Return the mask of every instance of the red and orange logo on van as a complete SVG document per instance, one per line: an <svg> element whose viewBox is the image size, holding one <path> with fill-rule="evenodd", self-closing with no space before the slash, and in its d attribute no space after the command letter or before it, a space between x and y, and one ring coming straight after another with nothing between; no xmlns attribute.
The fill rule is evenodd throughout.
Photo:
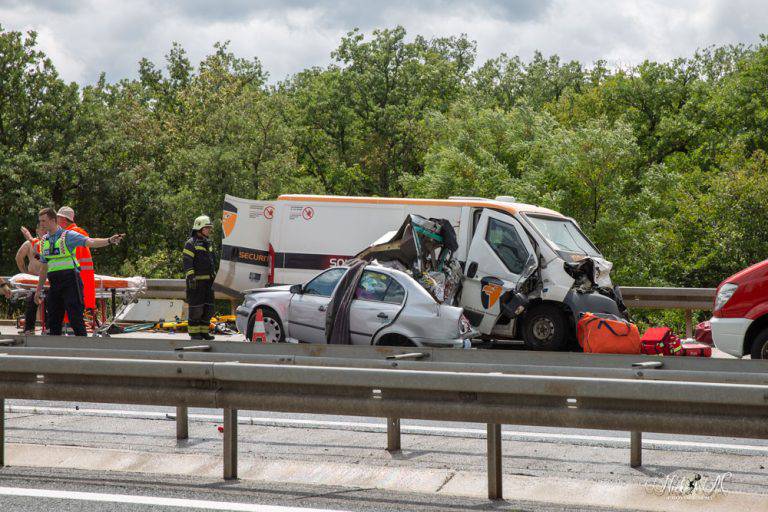
<svg viewBox="0 0 768 512"><path fill-rule="evenodd" d="M225 237L229 237L234 229L237 219L237 208L232 204L226 201L225 200L223 208L222 225Z"/></svg>
<svg viewBox="0 0 768 512"><path fill-rule="evenodd" d="M500 279L493 277L486 277L481 280L481 303L485 309L491 309L496 303L504 290L503 283Z"/></svg>

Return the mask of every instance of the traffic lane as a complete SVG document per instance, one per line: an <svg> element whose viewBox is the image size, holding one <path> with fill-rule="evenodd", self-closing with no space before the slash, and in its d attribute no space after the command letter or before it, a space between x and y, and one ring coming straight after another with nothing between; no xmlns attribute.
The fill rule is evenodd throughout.
<svg viewBox="0 0 768 512"><path fill-rule="evenodd" d="M239 421L252 419L254 423L272 424L286 428L305 428L339 430L358 430L385 429L387 419L369 417L322 415L239 410ZM623 431L518 425L502 425L502 431L509 436L517 436L547 442L601 445L608 443L626 443L629 439L629 432ZM13 411L14 406L21 406L23 414L33 413L29 408L52 408L56 412L100 416L101 412L127 415L148 413L155 416L160 413L170 420L175 419L176 407L66 402L19 400L6 400L6 410ZM643 442L660 441L673 450L698 449L709 449L714 452L728 452L731 446L768 448L768 439L759 439L653 433L643 433ZM416 432L427 435L445 435L453 437L476 437L485 435L486 424L466 422L446 422L410 419L403 419L400 424L404 429L410 426L424 428ZM221 422L222 409L189 408L189 414L193 416L192 421L198 421L195 415L204 416L201 420Z"/></svg>
<svg viewBox="0 0 768 512"><path fill-rule="evenodd" d="M268 512L308 512L312 511L389 512L398 511L413 512L451 512L487 510L541 510L547 512L564 512L572 507L512 500L495 502L479 499L409 493L396 493L371 489L249 481L245 480L223 482L190 477L33 468L6 468L0 468L2 487L24 490L60 491L65 492L111 494L126 496L206 501L219 504L224 503L285 507ZM123 512L176 512L185 507L129 504L106 501L89 501L82 499L56 499L36 497L13 497L0 494L3 512L85 512L109 510ZM227 510L226 505L219 505L218 510Z"/></svg>
<svg viewBox="0 0 768 512"><path fill-rule="evenodd" d="M385 450L386 436L381 433L277 428L247 425L238 425L238 462L240 478L251 481L278 481L300 484L378 488L396 492L429 493L484 497L487 469L487 444L485 438L459 438L402 434L402 451L391 453ZM189 423L189 440L176 440L174 422L108 418L79 418L11 415L8 422L7 439L7 461L12 466L29 466L112 472L135 472L182 475L208 480L221 478L223 434L212 424ZM502 469L507 489L535 487L535 494L523 494L527 499L574 504L569 493L561 490L576 487L588 495L619 486L644 486L649 479L700 474L709 479L729 473L728 491L768 495L765 455L712 453L701 450L682 453L664 448L644 450L644 465L639 468L630 468L628 447L543 443L504 438Z"/></svg>

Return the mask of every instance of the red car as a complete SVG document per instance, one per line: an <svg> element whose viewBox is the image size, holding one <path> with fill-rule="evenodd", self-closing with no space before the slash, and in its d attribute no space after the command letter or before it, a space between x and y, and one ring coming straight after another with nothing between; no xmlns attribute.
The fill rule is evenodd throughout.
<svg viewBox="0 0 768 512"><path fill-rule="evenodd" d="M753 359L768 359L768 259L741 271L722 282L717 290L711 322L713 340L717 348L729 354L739 357L750 354Z"/></svg>

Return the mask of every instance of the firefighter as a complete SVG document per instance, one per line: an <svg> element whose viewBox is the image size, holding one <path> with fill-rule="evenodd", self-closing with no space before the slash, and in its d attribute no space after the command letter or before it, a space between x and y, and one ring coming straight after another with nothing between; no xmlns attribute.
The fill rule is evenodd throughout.
<svg viewBox="0 0 768 512"><path fill-rule="evenodd" d="M66 311L71 326L76 336L87 336L83 313L82 282L79 273L79 266L74 253L75 249L82 246L97 248L119 244L125 235L117 234L107 238L90 238L75 232L62 229L58 224L56 211L52 208L45 208L39 212L39 224L47 232L42 239L40 260L42 264L35 296L35 300L38 305L42 302L42 292L47 279L51 283L46 297L49 333L53 335L61 335L63 319Z"/></svg>
<svg viewBox="0 0 768 512"><path fill-rule="evenodd" d="M213 227L210 217L202 215L194 220L191 236L186 242L183 251L183 264L186 280L186 294L188 306L188 332L192 340L211 340L216 339L209 332L209 324L214 312L214 302L213 281L215 277L216 264L210 237Z"/></svg>
<svg viewBox="0 0 768 512"><path fill-rule="evenodd" d="M95 270L90 248L85 246L75 248L75 255L80 267L80 274L83 284L84 308L90 310L96 309L95 290ZM57 223L62 229L76 232L86 237L90 236L85 230L74 223L75 213L71 207L63 206L57 211Z"/></svg>

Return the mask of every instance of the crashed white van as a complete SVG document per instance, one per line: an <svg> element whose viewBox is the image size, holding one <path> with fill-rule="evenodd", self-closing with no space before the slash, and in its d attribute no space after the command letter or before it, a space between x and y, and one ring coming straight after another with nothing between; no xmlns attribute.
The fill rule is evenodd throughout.
<svg viewBox="0 0 768 512"><path fill-rule="evenodd" d="M445 200L294 195L283 195L274 201L253 201L227 196L224 203L222 260L216 282L218 286L239 291L278 284L303 283L323 269L341 264L377 242L386 242L409 216L449 222L458 245L451 255L461 269L461 287L450 300L463 308L472 325L485 337L497 340L522 340L530 349L557 350L565 348L575 337L575 324L581 312L626 314L619 289L612 285L609 274L611 266L573 220L553 210L519 203L508 197L498 197L494 200L470 197L453 197Z"/></svg>

